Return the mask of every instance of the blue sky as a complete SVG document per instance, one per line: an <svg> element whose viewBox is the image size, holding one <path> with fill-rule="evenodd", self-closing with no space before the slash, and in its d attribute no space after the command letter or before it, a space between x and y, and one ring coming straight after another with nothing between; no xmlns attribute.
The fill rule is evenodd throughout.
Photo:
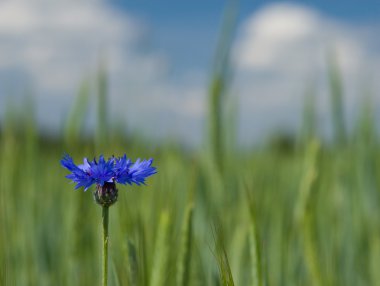
<svg viewBox="0 0 380 286"><path fill-rule="evenodd" d="M147 0L137 1L133 1L113 0L111 3L117 8L137 16L145 21L154 28L151 35L153 44L156 48L161 49L172 56L172 60L176 68L199 68L206 69L208 64L210 64L220 26L223 13L226 5L232 1L212 0L204 1L200 0L188 1L178 1L172 0L168 1L151 1ZM245 0L238 3L239 11L238 24L242 23L254 12L271 3L293 3L309 7L335 19L356 24L370 24L379 20L380 16L380 1L376 0L354 1L350 0L346 1L338 0L333 1L329 0L310 1L291 1ZM195 56L190 60L187 56L189 47L191 47Z"/></svg>
<svg viewBox="0 0 380 286"><path fill-rule="evenodd" d="M109 112L125 122L129 129L139 129L141 133L156 138L174 137L183 142L196 145L202 142L207 112L207 89L214 52L226 1L146 1L93 1L5 0L0 2L0 117L4 115L7 101L21 102L26 90L34 90L39 126L43 129L60 131L82 81L89 80L92 95L100 59L105 59L109 82ZM245 144L262 141L269 134L277 129L293 132L300 127L305 90L312 84L316 88L318 119L323 133L329 135L329 101L326 74L328 52L336 54L344 82L346 119L351 126L357 116L357 108L363 97L363 86L369 87L376 111L380 114L380 40L378 36L380 25L380 1L240 1L236 35L232 44L231 59L234 77L227 100L238 112L237 124L239 141ZM88 112L87 128L92 129L94 122L95 106L93 102Z"/></svg>

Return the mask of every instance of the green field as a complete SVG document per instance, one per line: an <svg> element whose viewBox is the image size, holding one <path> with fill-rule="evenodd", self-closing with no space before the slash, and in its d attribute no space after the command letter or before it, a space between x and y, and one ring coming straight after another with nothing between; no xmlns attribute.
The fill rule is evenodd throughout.
<svg viewBox="0 0 380 286"><path fill-rule="evenodd" d="M380 281L380 228L379 197L380 147L376 138L375 125L365 108L353 132L328 144L323 144L313 135L299 136L293 140L280 138L258 148L229 148L212 138L209 148L196 151L190 151L172 143L157 145L153 142L112 130L99 124L100 135L108 132L107 136L81 138L80 124L71 124L81 120L78 104L84 104L78 100L60 138L52 138L38 134L32 113L24 112L27 116L17 116L15 111L10 112L3 123L0 142L0 285L101 285L101 208L93 202L92 191L73 191L73 184L63 177L68 173L58 163L65 151L70 153L79 164L84 156L93 157L101 153L107 156L127 153L132 159L153 157L158 174L148 179L148 187L119 187L119 200L110 210L110 285L340 285L378 285ZM222 137L223 123L209 125L222 128L209 134ZM105 110L99 108L99 117L103 119ZM219 112L219 108L211 108L212 112Z"/></svg>

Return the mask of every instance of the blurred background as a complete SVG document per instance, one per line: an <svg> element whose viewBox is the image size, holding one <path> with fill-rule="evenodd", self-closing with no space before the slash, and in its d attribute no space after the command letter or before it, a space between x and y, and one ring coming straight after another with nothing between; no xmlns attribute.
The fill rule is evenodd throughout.
<svg viewBox="0 0 380 286"><path fill-rule="evenodd" d="M89 85L90 100L82 111L84 128L90 134L94 129L96 108L95 87L98 73L101 69L106 79L108 121L123 124L123 130L138 131L148 137L165 141L169 138L191 146L198 146L203 142L208 106L208 92L212 74L228 65L228 97L226 104L234 115L238 142L245 145L259 142L269 134L278 131L295 134L301 125L305 95L312 93L320 132L325 136L331 136L328 65L335 65L340 74L344 96L344 118L350 130L358 112L357 107L365 95L372 97L376 112L378 107L379 45L378 37L380 5L375 1L357 4L353 1L311 1L305 2L243 1L226 14L224 1L186 2L167 1L164 5L145 1L130 3L123 1L75 1L52 3L45 1L2 1L0 12L0 88L1 119L4 119L8 105L20 106L28 95L33 99L39 130L56 136L60 133L83 84ZM231 21L230 27L223 28L223 22ZM221 33L229 34L222 40Z"/></svg>
<svg viewBox="0 0 380 286"><path fill-rule="evenodd" d="M376 1L172 1L83 1L5 0L0 2L0 227L0 285L92 285L100 282L100 209L92 201L90 192L74 192L58 162L67 151L79 164L84 157L120 155L125 153L133 159L153 157L158 172L143 189L120 186L119 202L111 210L111 285L238 285L380 285L378 269L380 262L380 146L378 141L380 106L380 2Z"/></svg>

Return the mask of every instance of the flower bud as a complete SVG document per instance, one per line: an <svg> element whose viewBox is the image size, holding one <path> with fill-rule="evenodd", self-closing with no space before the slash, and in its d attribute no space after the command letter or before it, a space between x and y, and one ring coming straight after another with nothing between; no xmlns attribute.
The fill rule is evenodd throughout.
<svg viewBox="0 0 380 286"><path fill-rule="evenodd" d="M94 193L94 200L100 205L104 207L108 207L115 203L117 201L118 195L118 191L114 182L105 182L103 186L102 186L98 184L96 185L96 189Z"/></svg>

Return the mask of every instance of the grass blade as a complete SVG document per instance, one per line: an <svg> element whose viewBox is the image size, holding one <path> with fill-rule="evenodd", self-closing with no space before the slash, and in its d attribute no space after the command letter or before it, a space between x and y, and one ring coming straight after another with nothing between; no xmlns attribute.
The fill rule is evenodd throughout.
<svg viewBox="0 0 380 286"><path fill-rule="evenodd" d="M345 144L346 138L346 132L344 116L343 95L343 89L341 75L338 65L334 57L330 57L329 62L329 74L328 72L330 87L331 99L331 103L333 123L335 142L339 145Z"/></svg>
<svg viewBox="0 0 380 286"><path fill-rule="evenodd" d="M227 254L225 248L224 244L223 235L220 227L214 227L214 237L216 249L216 256L218 264L219 272L219 276L223 286L234 286L234 282Z"/></svg>
<svg viewBox="0 0 380 286"><path fill-rule="evenodd" d="M181 237L182 237L180 248L179 262L177 268L177 286L185 286L189 285L190 275L191 258L192 240L192 231L193 209L193 204L194 203L190 202L187 207L185 212L185 216L183 226Z"/></svg>
<svg viewBox="0 0 380 286"><path fill-rule="evenodd" d="M166 278L167 278L166 274L168 259L169 248L168 241L168 234L170 222L169 212L165 211L161 213L159 222L157 238L156 241L154 258L152 268L152 275L150 281L150 286L161 286L166 285Z"/></svg>

